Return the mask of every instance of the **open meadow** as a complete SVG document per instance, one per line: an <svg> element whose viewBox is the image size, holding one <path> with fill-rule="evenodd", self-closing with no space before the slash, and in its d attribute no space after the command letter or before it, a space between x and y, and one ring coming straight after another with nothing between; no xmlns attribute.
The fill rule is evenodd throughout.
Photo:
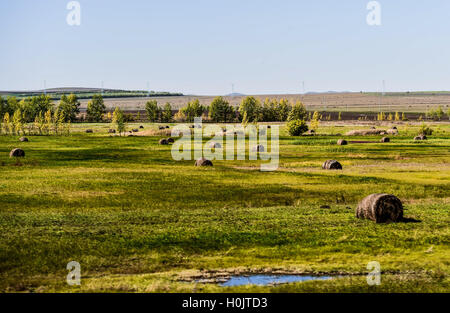
<svg viewBox="0 0 450 313"><path fill-rule="evenodd" d="M315 136L289 137L283 123L280 132L280 165L276 172L260 172L259 166L263 161L213 161L214 167L194 167L194 161L176 161L171 158L171 145L158 145L157 123L128 124L128 130L143 125L144 130L154 130L155 136L110 136L107 132L110 124L73 124L70 136L27 136L30 142L18 142L18 136L0 136L0 291L9 292L450 292L450 123L427 123L435 132L425 141L413 141L421 125L403 122L392 123L322 122ZM406 220L400 223L380 224L355 218L355 208L360 200L372 193L388 193L396 195L403 203ZM233 274L290 273L334 276L334 279L265 286L222 287L216 283ZM400 132L387 143L379 143L381 136L345 136L346 131L371 127L388 128L395 125ZM81 286L68 286L66 264L74 260L81 264ZM371 260L381 264L381 285L371 286L366 283L367 265ZM326 171L321 168L323 162L330 159L338 160L343 165L343 171ZM26 153L25 158L15 160L8 155L12 148L22 148ZM341 138L362 142L341 146L335 143ZM93 133L85 133L86 128L93 129Z"/></svg>

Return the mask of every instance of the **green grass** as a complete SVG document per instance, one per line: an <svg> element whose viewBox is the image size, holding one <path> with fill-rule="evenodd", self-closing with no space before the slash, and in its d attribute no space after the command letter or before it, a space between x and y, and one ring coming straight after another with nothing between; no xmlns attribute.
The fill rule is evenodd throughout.
<svg viewBox="0 0 450 313"><path fill-rule="evenodd" d="M283 128L280 140L280 167L277 172L259 172L260 161L214 161L214 168L195 168L192 161L172 161L169 146L158 146L159 137L111 137L106 134L107 124L76 124L73 135L66 137L29 136L30 142L22 143L12 136L0 136L0 291L83 292L99 291L184 292L449 292L450 152L450 125L432 126L437 132L426 142L411 141L419 127L399 126L400 135L392 138L392 143L336 145L337 135L355 127L320 127L318 137L287 137ZM223 288L215 284L197 284L191 280L203 276L214 276L216 272L229 273L271 272L279 270L297 273L329 273L343 276L329 281L315 281L275 286L254 286ZM421 222L380 225L353 217L357 202L367 195L377 192L394 193L404 202L405 217L417 219ZM65 283L66 264L73 260L81 262L82 286L72 288ZM366 282L367 264L371 261L379 261L383 272L381 286L368 286ZM321 164L328 159L337 159L344 165L344 171L322 171ZM16 147L24 148L27 157L18 162L8 157L9 150ZM95 134L83 134L84 128L94 128ZM379 141L380 135L363 139ZM321 209L320 205L329 205L330 209ZM146 129L156 126L145 123Z"/></svg>

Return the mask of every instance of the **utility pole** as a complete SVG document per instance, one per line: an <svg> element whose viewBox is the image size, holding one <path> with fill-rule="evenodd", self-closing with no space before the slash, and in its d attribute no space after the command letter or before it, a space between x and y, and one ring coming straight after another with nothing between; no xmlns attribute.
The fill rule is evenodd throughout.
<svg viewBox="0 0 450 313"><path fill-rule="evenodd" d="M44 80L44 95L48 94L47 93L46 88L46 80Z"/></svg>

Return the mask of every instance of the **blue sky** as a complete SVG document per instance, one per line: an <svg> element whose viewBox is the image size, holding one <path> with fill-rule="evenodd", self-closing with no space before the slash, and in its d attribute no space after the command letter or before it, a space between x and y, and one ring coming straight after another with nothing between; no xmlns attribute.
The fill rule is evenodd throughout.
<svg viewBox="0 0 450 313"><path fill-rule="evenodd" d="M142 0L81 0L81 26L69 26L66 22L68 0L0 0L0 72L0 90L42 89L44 79L48 87L75 86L99 87L103 80L105 88L145 89L148 81L152 90L178 91L188 94L228 94L234 82L235 91L247 94L297 93L302 91L303 80L307 91L380 90L384 78L387 91L406 90L450 90L450 0L380 0L382 11L382 26L369 26L366 22L368 1L356 0L337 1L333 0L277 0L223 0L166 0L162 1Z"/></svg>

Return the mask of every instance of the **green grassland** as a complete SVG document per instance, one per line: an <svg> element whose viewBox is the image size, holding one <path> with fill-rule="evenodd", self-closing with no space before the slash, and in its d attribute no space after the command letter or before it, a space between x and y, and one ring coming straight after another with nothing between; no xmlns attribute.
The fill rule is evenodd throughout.
<svg viewBox="0 0 450 313"><path fill-rule="evenodd" d="M436 132L426 142L413 142L419 126L398 125L400 133L389 143L336 145L337 139L348 130L358 128L351 125L336 126L322 125L315 137L288 137L282 127L280 139L280 168L274 172L260 172L259 166L263 161L214 161L213 168L195 168L192 161L174 161L171 157L171 147L158 145L159 137L112 137L106 134L108 124L76 124L71 136L29 136L30 142L22 143L14 136L0 136L0 291L63 292L450 292L450 123L431 126ZM339 275L335 279L271 286L221 287L216 284L196 283L197 278L211 278L239 273L278 272ZM354 210L359 200L370 194L378 192L393 193L403 201L406 216L419 222L380 224L355 218ZM81 264L82 286L68 286L66 264L73 259ZM366 281L367 265L371 261L379 261L382 271L381 286L369 286ZM345 168L341 171L323 171L320 166L327 159L338 159ZM17 146L27 151L23 160L9 159L8 152ZM353 139L378 141L382 136L354 137ZM94 128L94 134L83 133L84 128ZM157 127L151 124L143 124L146 129Z"/></svg>

